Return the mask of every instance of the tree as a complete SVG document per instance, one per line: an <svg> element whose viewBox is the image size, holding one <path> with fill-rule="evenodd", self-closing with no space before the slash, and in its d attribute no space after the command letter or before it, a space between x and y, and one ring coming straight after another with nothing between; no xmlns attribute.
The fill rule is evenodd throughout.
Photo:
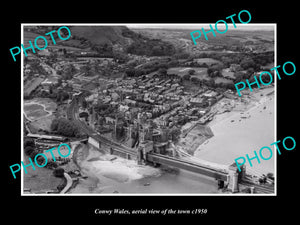
<svg viewBox="0 0 300 225"><path fill-rule="evenodd" d="M201 81L200 80L199 78L195 77L191 77L191 79L190 79L192 83L197 84L195 85L199 85Z"/></svg>
<svg viewBox="0 0 300 225"><path fill-rule="evenodd" d="M74 74L77 72L77 71L73 64L70 64L66 65L64 69L63 78L66 80L72 79Z"/></svg>
<svg viewBox="0 0 300 225"><path fill-rule="evenodd" d="M57 102L61 102L67 100L69 98L69 94L65 91L59 91L56 96L56 100Z"/></svg>
<svg viewBox="0 0 300 225"><path fill-rule="evenodd" d="M267 179L268 178L272 180L274 180L274 174L272 173L267 173L266 177L267 175Z"/></svg>
<svg viewBox="0 0 300 225"><path fill-rule="evenodd" d="M31 146L26 146L24 149L25 154L29 156L36 150Z"/></svg>
<svg viewBox="0 0 300 225"><path fill-rule="evenodd" d="M184 74L186 75L183 75L182 79L183 77L183 80L189 81L191 78L192 77L188 74Z"/></svg>
<svg viewBox="0 0 300 225"><path fill-rule="evenodd" d="M256 67L256 65L253 59L251 58L244 58L241 62L240 64L242 68L246 70L247 69L251 67L254 68Z"/></svg>
<svg viewBox="0 0 300 225"><path fill-rule="evenodd" d="M32 159L36 158L34 157L39 153L37 151L33 150L33 152L32 150L28 156Z"/></svg>
<svg viewBox="0 0 300 225"><path fill-rule="evenodd" d="M210 78L208 81L207 85L211 87L215 87L216 86L215 81L213 78Z"/></svg>
<svg viewBox="0 0 300 225"><path fill-rule="evenodd" d="M240 71L239 72L235 72L234 74L235 78L235 82L239 82L243 80L244 78L244 73Z"/></svg>
<svg viewBox="0 0 300 225"><path fill-rule="evenodd" d="M249 74L249 76L253 74L255 72L254 68L251 67L247 69L247 74Z"/></svg>
<svg viewBox="0 0 300 225"><path fill-rule="evenodd" d="M80 114L79 112L79 117L82 118L83 117L87 118L89 115L87 112L81 112Z"/></svg>
<svg viewBox="0 0 300 225"><path fill-rule="evenodd" d="M163 55L163 52L161 47L159 46L154 46L152 50L152 55L154 55L158 56Z"/></svg>
<svg viewBox="0 0 300 225"><path fill-rule="evenodd" d="M64 169L60 167L58 167L54 169L53 174L55 177L64 177Z"/></svg>
<svg viewBox="0 0 300 225"><path fill-rule="evenodd" d="M128 77L134 77L135 75L135 71L136 73L135 69L127 69L125 72Z"/></svg>
<svg viewBox="0 0 300 225"><path fill-rule="evenodd" d="M81 70L84 74L85 72L85 76L91 76L92 75L91 64L89 63L87 64L82 67L81 66Z"/></svg>
<svg viewBox="0 0 300 225"><path fill-rule="evenodd" d="M26 138L24 142L24 147L31 146L31 147L35 147L35 143L33 139L29 138Z"/></svg>
<svg viewBox="0 0 300 225"><path fill-rule="evenodd" d="M54 131L61 135L71 137L78 137L80 134L80 132L78 128L74 123L73 121L68 120L65 118L55 118L52 122L51 126L50 126L52 131Z"/></svg>
<svg viewBox="0 0 300 225"><path fill-rule="evenodd" d="M40 155L39 155L36 160L37 160L38 165L44 165L45 161L45 158Z"/></svg>
<svg viewBox="0 0 300 225"><path fill-rule="evenodd" d="M188 72L189 75L191 75L195 74L195 70L194 69L190 69Z"/></svg>
<svg viewBox="0 0 300 225"><path fill-rule="evenodd" d="M86 109L88 105L87 101L83 98L82 102L82 106L85 110Z"/></svg>
<svg viewBox="0 0 300 225"><path fill-rule="evenodd" d="M209 74L209 77L213 78L219 76L220 74L218 70L216 70L212 72Z"/></svg>
<svg viewBox="0 0 300 225"><path fill-rule="evenodd" d="M210 66L207 70L207 73L210 77L210 75L213 71L213 70Z"/></svg>
<svg viewBox="0 0 300 225"><path fill-rule="evenodd" d="M60 120L56 118L56 119L53 120L50 126L50 129L53 131L57 131L59 121Z"/></svg>
<svg viewBox="0 0 300 225"><path fill-rule="evenodd" d="M54 169L58 167L57 163L53 161L49 160L46 166L46 167L50 169Z"/></svg>
<svg viewBox="0 0 300 225"><path fill-rule="evenodd" d="M167 75L167 69L163 68L160 68L158 71L159 74L162 75Z"/></svg>

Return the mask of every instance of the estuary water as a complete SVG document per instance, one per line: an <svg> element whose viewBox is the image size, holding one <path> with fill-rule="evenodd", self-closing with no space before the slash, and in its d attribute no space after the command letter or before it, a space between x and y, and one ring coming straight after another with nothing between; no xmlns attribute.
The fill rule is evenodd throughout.
<svg viewBox="0 0 300 225"><path fill-rule="evenodd" d="M274 148L269 145L275 141L275 136L274 95L266 96L266 94L273 88L268 88L260 91L254 94L257 99L256 105L244 112L233 112L217 115L215 119L209 124L215 136L208 140L199 147L194 154L194 156L205 160L228 165L235 162L234 159L242 156L246 158L245 154L248 154L250 158L254 157L254 149L259 155L259 150L264 146L268 146L272 149ZM275 150L272 158L266 161L261 159L260 165L256 159L252 160L253 167L250 167L248 162L245 164L248 170L254 170L265 174L269 172L274 173L275 156L277 151ZM262 154L267 158L270 153L266 150Z"/></svg>
<svg viewBox="0 0 300 225"><path fill-rule="evenodd" d="M218 193L217 187L217 183L214 179L204 176L182 170L169 170L167 171L163 168L154 168L150 166L139 165L134 161L117 157L108 159L107 156L91 147L87 157L79 162L82 173L89 177L85 179L81 179L75 188L69 192L73 194L119 194L117 193L126 194L185 194L214 193Z"/></svg>

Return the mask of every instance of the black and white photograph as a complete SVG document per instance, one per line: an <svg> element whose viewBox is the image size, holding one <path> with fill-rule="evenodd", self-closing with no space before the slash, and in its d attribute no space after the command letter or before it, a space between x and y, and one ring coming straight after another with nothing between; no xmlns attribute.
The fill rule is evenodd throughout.
<svg viewBox="0 0 300 225"><path fill-rule="evenodd" d="M2 50L4 57L1 84L2 151L5 191L3 215L6 221L13 222L19 217L22 222L81 223L114 223L115 219L124 223L140 222L171 223L173 218L178 222L204 224L254 222L265 223L282 218L292 220L296 217L298 208L290 204L297 201L298 152L296 143L298 131L297 84L298 49L297 40L297 5L289 3L256 4L247 2L230 3L179 2L168 4L149 2L103 2L74 2L64 5L60 2L41 2L36 5L28 2L4 8L9 14L3 15Z"/></svg>
<svg viewBox="0 0 300 225"><path fill-rule="evenodd" d="M209 24L62 24L56 25L22 24L23 42L27 56L22 55L23 91L23 147L22 152L24 165L30 164L30 158L36 167L28 166L22 173L22 191L23 195L38 194L107 195L146 195L150 194L169 195L263 195L276 194L275 157L267 149L258 151L263 147L275 142L275 80L274 71L276 55L275 24L240 24L235 27L229 23L226 33L206 34L208 39L192 39L194 30L209 29ZM267 71L265 76L259 76L263 71ZM244 162L234 161L240 157ZM219 24L217 29L226 29ZM256 159L254 149L258 155Z"/></svg>

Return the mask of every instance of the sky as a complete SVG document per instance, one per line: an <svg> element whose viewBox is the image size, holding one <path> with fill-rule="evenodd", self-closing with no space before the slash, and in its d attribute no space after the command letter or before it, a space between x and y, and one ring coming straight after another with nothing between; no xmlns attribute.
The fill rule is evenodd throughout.
<svg viewBox="0 0 300 225"><path fill-rule="evenodd" d="M190 24L192 23L186 24L183 23L179 24L126 24L127 27L132 29L153 28L174 29L186 29L197 30L201 30L201 28L208 29L209 29L209 25L208 23L204 24ZM236 23L236 27L235 29L232 23L228 23L228 29L245 30L270 30L270 31L274 30L275 23L264 24L252 23L246 24ZM218 24L218 29L221 30L225 30L225 25L221 23ZM214 23L211 23L212 26L215 30L215 26Z"/></svg>

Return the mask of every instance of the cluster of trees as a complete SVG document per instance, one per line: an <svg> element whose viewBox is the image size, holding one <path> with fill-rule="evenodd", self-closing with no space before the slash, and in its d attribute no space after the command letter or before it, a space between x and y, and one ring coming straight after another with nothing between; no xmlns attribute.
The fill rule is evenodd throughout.
<svg viewBox="0 0 300 225"><path fill-rule="evenodd" d="M117 111L117 108L113 107L111 104L106 104L99 102L98 101L97 105L94 106L94 109L97 114L103 117L109 115L113 117L114 117Z"/></svg>
<svg viewBox="0 0 300 225"><path fill-rule="evenodd" d="M147 72L146 70L132 68L128 68L130 69L125 70L125 75L128 77L137 77L141 76L148 73Z"/></svg>
<svg viewBox="0 0 300 225"><path fill-rule="evenodd" d="M105 44L90 44L91 49L96 52L98 53L98 57L112 57L114 56L113 51L113 49L112 44L108 43L103 43Z"/></svg>
<svg viewBox="0 0 300 225"><path fill-rule="evenodd" d="M233 83L216 83L214 79L214 78L211 77L210 79L200 79L197 77L193 77L189 74L187 74L183 76L181 82L190 82L197 86L202 86L204 85L209 87L218 88L232 89L236 89L235 88Z"/></svg>
<svg viewBox="0 0 300 225"><path fill-rule="evenodd" d="M24 141L24 153L30 157L32 159L36 158L35 157L39 152L36 147L35 144L34 140L30 138L26 138ZM36 160L39 165L43 165L45 161L45 158L41 156L38 156Z"/></svg>
<svg viewBox="0 0 300 225"><path fill-rule="evenodd" d="M230 64L240 64L243 69L245 70L249 68L252 68L256 70L260 70L258 69L262 66L268 65L266 64L271 63L274 61L274 52L269 51L271 52L251 53L228 53L204 52L196 54L195 54L190 58L212 58L216 60L218 60L222 62L224 66L224 68L226 68L230 66Z"/></svg>
<svg viewBox="0 0 300 225"><path fill-rule="evenodd" d="M236 82L244 79L248 79L255 71L259 71L261 68L261 66L264 66L268 63L273 62L273 53L259 54L231 54L229 58L229 56L225 56L221 54L211 53L201 53L205 56L213 58L222 62L222 63L217 64L210 66L206 64L200 64L196 62L191 62L188 66L195 67L204 67L208 68L207 71L209 77L212 78L218 77L222 77L222 69L227 68L232 64L239 64L242 70L247 70L247 74L239 72L236 72ZM182 62L181 64L178 60L170 60L167 62L157 62L149 63L145 64L142 68L134 69L136 68L130 68L125 71L126 76L131 77L137 77L156 71L161 74L165 73L168 68L176 66L181 66ZM188 71L188 75L192 75L196 72L193 69ZM209 86L214 86L213 81L208 80L207 82ZM219 84L222 86L233 86L230 84ZM194 82L198 84L199 82L197 79L193 78ZM256 60L259 59L260 61Z"/></svg>
<svg viewBox="0 0 300 225"><path fill-rule="evenodd" d="M256 76L254 73L255 72L253 68L249 68L246 72L239 71L234 74L235 78L236 77L234 81L235 83L243 81L245 81L247 78L251 84L253 82L255 81L254 77L255 75L258 80L259 78L259 74L258 72ZM264 83L269 83L270 81L270 79L274 80L274 72L272 71L270 72L269 72L272 76L272 78L270 78L271 77L267 75L263 75L261 78Z"/></svg>
<svg viewBox="0 0 300 225"><path fill-rule="evenodd" d="M120 51L116 51L116 49L113 53L113 57L116 62L121 63L125 63L129 61L129 56L126 54Z"/></svg>
<svg viewBox="0 0 300 225"><path fill-rule="evenodd" d="M90 62L88 62L88 63L81 67L80 71L86 74L84 75L87 76L94 76L97 72L98 74L101 69L98 64L93 63L93 64Z"/></svg>
<svg viewBox="0 0 300 225"><path fill-rule="evenodd" d="M28 57L24 57L24 60L25 64L29 64L30 65L30 69L29 76L33 76L35 74L47 74L47 71L43 68L45 67L41 66L39 61L37 60L28 60Z"/></svg>
<svg viewBox="0 0 300 225"><path fill-rule="evenodd" d="M30 138L26 138L24 141L24 153L32 159L34 159L37 154L40 153L37 149L35 144L34 140ZM53 160L48 160L46 167L50 169L54 169L58 167L57 166L56 162L52 161ZM38 156L37 159L37 161L39 165L43 165L45 162L45 158L41 156Z"/></svg>
<svg viewBox="0 0 300 225"><path fill-rule="evenodd" d="M161 41L162 40L157 39L153 39L143 38L144 39L139 39L135 40L132 44L127 47L126 52L132 54L140 55L153 56L165 56L172 55L175 53L175 49L173 45L169 43Z"/></svg>
<svg viewBox="0 0 300 225"><path fill-rule="evenodd" d="M144 36L129 29L124 28L123 30L122 28L122 36L132 39L133 42L127 47L126 52L127 53L139 55L154 56L164 56L173 55L176 51L175 47L170 43L163 41L159 39L151 39Z"/></svg>
<svg viewBox="0 0 300 225"><path fill-rule="evenodd" d="M63 168L59 167L58 167L53 171L53 175L56 177L64 177L64 172L65 172Z"/></svg>
<svg viewBox="0 0 300 225"><path fill-rule="evenodd" d="M222 72L221 72L223 68L223 65L219 64L215 64L217 65L214 65L208 68L207 71L208 76L212 78L217 77L222 77Z"/></svg>
<svg viewBox="0 0 300 225"><path fill-rule="evenodd" d="M78 72L74 65L72 64L68 64L64 66L63 71L61 74L62 75L62 79L67 80L69 80L73 78L73 75L77 73Z"/></svg>
<svg viewBox="0 0 300 225"><path fill-rule="evenodd" d="M69 137L80 137L80 131L79 129L74 122L69 120L65 118L56 118L52 121L51 126L51 130L56 133L60 135L61 135Z"/></svg>
<svg viewBox="0 0 300 225"><path fill-rule="evenodd" d="M115 65L114 64L109 62L107 65L104 65L99 62L91 63L93 62L88 62L88 63L81 67L80 72L85 73L85 76L92 76L100 74L105 76L110 75L111 75L112 71L115 67Z"/></svg>
<svg viewBox="0 0 300 225"><path fill-rule="evenodd" d="M145 63L142 67L136 68L131 67L126 70L125 71L125 75L129 77L137 77L148 74L155 71L159 71L160 72L164 70L166 71L168 68L178 66L179 64L178 60L167 60L169 61L164 60L158 61L160 60L156 60L156 61Z"/></svg>
<svg viewBox="0 0 300 225"><path fill-rule="evenodd" d="M60 103L64 101L69 99L69 93L67 91L63 90L56 90L55 86L50 86L49 91L49 92L44 91L40 92L37 96L44 98L49 98L53 99L58 103Z"/></svg>

